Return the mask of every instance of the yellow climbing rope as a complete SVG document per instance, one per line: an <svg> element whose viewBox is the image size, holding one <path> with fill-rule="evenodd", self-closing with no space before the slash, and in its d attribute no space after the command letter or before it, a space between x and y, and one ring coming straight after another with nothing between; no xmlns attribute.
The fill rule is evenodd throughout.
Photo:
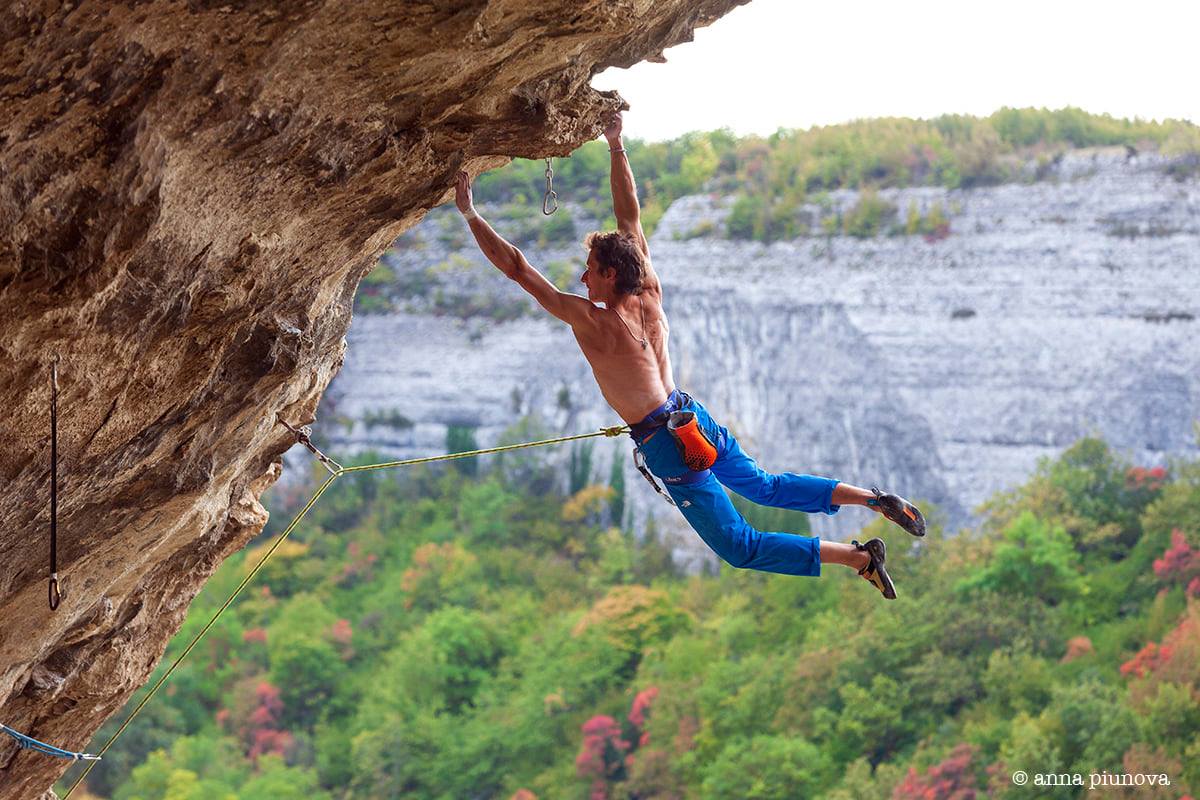
<svg viewBox="0 0 1200 800"><path fill-rule="evenodd" d="M623 425L602 428L595 432L449 454L364 465L344 467L325 456L308 440L311 432L307 427L295 428L280 418L281 423L297 436L297 440L312 452L331 473L307 503L272 543L266 552L221 606L169 667L100 750L97 756L102 757L175 670L250 582L331 485L342 475L358 472L396 468L505 452L514 450L559 444L601 436L616 437L628 432L629 428ZM66 800L83 781L98 762L92 760L63 796Z"/></svg>

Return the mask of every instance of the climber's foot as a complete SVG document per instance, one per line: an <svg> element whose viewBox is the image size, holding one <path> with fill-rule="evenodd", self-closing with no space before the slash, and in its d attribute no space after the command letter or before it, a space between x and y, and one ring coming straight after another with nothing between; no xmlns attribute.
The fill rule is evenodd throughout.
<svg viewBox="0 0 1200 800"><path fill-rule="evenodd" d="M885 545L882 539L874 538L863 544L856 541L851 541L856 549L867 553L869 557L868 564L859 570L859 574L878 589L886 599L896 599L896 593L893 583L885 568L886 552Z"/></svg>
<svg viewBox="0 0 1200 800"><path fill-rule="evenodd" d="M920 510L914 505L898 495L881 492L877 487L871 487L874 498L868 501L867 505L876 510L888 519L902 528L913 536L921 537L925 536L926 530L925 520Z"/></svg>

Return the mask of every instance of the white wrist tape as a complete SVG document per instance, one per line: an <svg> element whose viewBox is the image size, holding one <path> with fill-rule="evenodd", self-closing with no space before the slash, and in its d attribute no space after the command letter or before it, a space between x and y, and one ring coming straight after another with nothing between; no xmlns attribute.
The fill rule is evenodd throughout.
<svg viewBox="0 0 1200 800"><path fill-rule="evenodd" d="M473 207L472 207L465 212L461 212L464 218L468 222L473 219L479 218L479 215Z"/></svg>

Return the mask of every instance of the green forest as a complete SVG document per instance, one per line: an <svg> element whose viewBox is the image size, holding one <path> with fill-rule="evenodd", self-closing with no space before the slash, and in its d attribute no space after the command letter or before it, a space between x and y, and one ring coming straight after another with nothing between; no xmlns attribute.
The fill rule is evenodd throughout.
<svg viewBox="0 0 1200 800"><path fill-rule="evenodd" d="M900 598L892 603L847 569L829 565L819 580L721 568L710 574L680 575L654 529L630 526L622 474L592 467L601 444L576 446L565 471L536 456L511 454L405 471L356 473L340 479L89 776L86 796L116 800L331 800L384 797L618 800L637 798L825 798L829 800L967 800L971 798L1186 797L1200 789L1200 463L1150 468L1125 462L1102 441L1087 438L1038 468L1025 485L988 501L978 530L943 531L932 508L930 536L920 542L878 519L863 534L884 536ZM199 596L159 670L198 631L317 485L271 494L272 522L257 541L225 563ZM1170 790L1013 787L1008 776L1017 769L1038 773L1137 773L1169 776ZM512 430L510 441L533 439L539 432L528 420ZM93 749L108 739L128 709L98 732ZM459 430L449 449L465 449L471 436Z"/></svg>
<svg viewBox="0 0 1200 800"><path fill-rule="evenodd" d="M881 118L802 130L782 130L768 137L738 137L726 130L693 133L665 142L628 141L625 147L637 180L645 227L650 233L675 198L708 191L737 197L724 233L734 238L770 241L817 233L873 236L880 232L939 234L940 220L900 219L912 210L888 208L872 197L847 218L824 220L813 229L800 213L803 203L822 203L827 192L838 189L876 190L904 186L942 186L954 189L1047 179L1055 162L1073 148L1124 146L1130 154L1150 150L1178 158L1167 169L1179 179L1200 174L1200 127L1186 121L1147 122L1094 114L1070 107L1056 110L1004 108L986 117L947 114L928 120ZM608 230L616 226L610 215L607 145L597 140L579 148L567 159L553 159L555 189L562 200L581 205ZM480 176L475 185L476 197L483 202L511 204L522 217L540 204L545 183L545 161L515 160L508 166ZM558 220L561 232L571 236L570 226ZM895 216L895 223L882 227L881 218Z"/></svg>

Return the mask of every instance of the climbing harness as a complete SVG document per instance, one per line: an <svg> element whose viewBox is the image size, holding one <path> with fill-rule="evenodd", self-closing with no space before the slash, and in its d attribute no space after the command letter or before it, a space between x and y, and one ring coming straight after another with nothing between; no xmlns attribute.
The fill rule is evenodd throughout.
<svg viewBox="0 0 1200 800"><path fill-rule="evenodd" d="M679 486L692 485L708 479L709 469L716 460L717 452L715 446L700 429L694 412L678 410L693 401L689 395L676 389L661 406L650 413L641 421L631 426L630 434L635 444L633 452L634 465L656 492L672 505L676 505L675 501L658 483L648 467L641 446L665 429L672 438L688 471L682 475L661 478L664 484Z"/></svg>
<svg viewBox="0 0 1200 800"><path fill-rule="evenodd" d="M542 208L544 215L548 216L554 213L558 208L558 204L557 195L553 188L553 179L554 173L551 164L551 159L547 157L545 174L546 186Z"/></svg>
<svg viewBox="0 0 1200 800"><path fill-rule="evenodd" d="M234 601L302 520L325 492L339 477L352 473L402 467L460 459L521 449L552 445L603 436L613 438L629 432L629 427L624 425L605 427L593 432L549 439L448 454L356 466L344 467L326 456L311 441L311 429L307 426L294 427L277 414L277 421L289 430L331 473L284 530L277 536L264 554L215 613L175 659L95 756L79 756L88 760L99 760L122 734L142 709ZM62 796L66 800L86 778L94 764L89 765Z"/></svg>
<svg viewBox="0 0 1200 800"><path fill-rule="evenodd" d="M102 756L65 750L45 743L21 733L3 724L0 724L0 732L7 734L16 741L18 748L33 750L51 756L74 760L99 761Z"/></svg>
<svg viewBox="0 0 1200 800"><path fill-rule="evenodd" d="M50 531L50 573L48 587L48 596L49 606L52 611L58 609L61 599L61 594L58 581L57 566L57 411L58 379L57 368L59 357L56 353L51 364L51 508Z"/></svg>

